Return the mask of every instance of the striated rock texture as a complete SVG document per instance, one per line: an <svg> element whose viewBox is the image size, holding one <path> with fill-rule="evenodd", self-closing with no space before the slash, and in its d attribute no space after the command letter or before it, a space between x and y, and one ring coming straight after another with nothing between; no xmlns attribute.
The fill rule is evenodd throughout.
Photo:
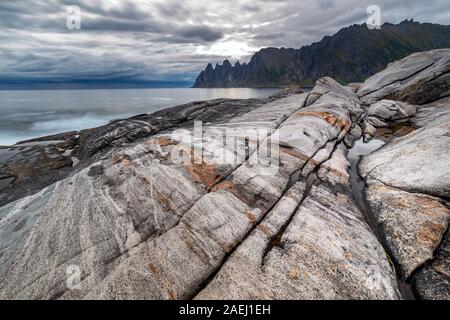
<svg viewBox="0 0 450 320"><path fill-rule="evenodd" d="M118 120L103 126L78 132L69 132L18 143L14 146L0 149L0 205L16 200L26 195L34 193L77 170L96 160L99 152L141 139L164 130L192 126L194 120L202 121L206 123L218 123L225 122L234 117L245 113L257 108L263 104L287 95L289 91L283 92L277 97L270 97L266 99L235 100L229 99L220 99L209 101L198 101L158 111L150 115L140 115L124 120Z"/></svg>
<svg viewBox="0 0 450 320"><path fill-rule="evenodd" d="M364 101L368 102L387 98L401 101L382 100L371 105L368 109L368 121L371 122L370 115L386 121L383 125L400 120L410 122L416 129L406 135L395 139L377 151L363 158L359 166L360 172L367 186L367 198L382 238L398 268L401 277L412 283L419 298L434 299L450 299L448 245L448 240L443 240L448 229L450 214L448 203L450 196L450 108L448 75L450 74L450 50L446 49L415 54L393 64L383 71L368 79L357 91ZM432 85L432 90L427 89ZM413 106L408 103L418 104Z"/></svg>
<svg viewBox="0 0 450 320"><path fill-rule="evenodd" d="M411 53L440 48L450 48L450 26L425 23L420 23L406 20L396 25L388 23L383 24L380 29L369 30L366 25L353 25L342 29L334 35L325 37L320 41L303 47L299 49L271 48L265 48L256 53L248 63L231 65L229 61L225 60L222 65L218 64L214 67L210 64L200 73L195 82L194 87L199 88L224 87L271 87L292 84L312 86L317 79L328 76L345 83L363 81L368 77L382 70L391 62L404 57ZM430 90L431 86L423 89Z"/></svg>
<svg viewBox="0 0 450 320"><path fill-rule="evenodd" d="M367 79L357 91L362 100L367 103L373 103L381 99L389 99L403 101L421 105L435 101L450 95L450 58L448 53L448 49L441 49L411 55L404 59L397 61L384 70Z"/></svg>
<svg viewBox="0 0 450 320"><path fill-rule="evenodd" d="M411 284L418 299L448 299L448 217L449 134L450 126L448 98L422 98L427 104L417 105L407 98L399 100L381 94L372 105L361 92L378 81L344 87L330 77L319 79L310 93L285 91L263 100L220 100L193 103L112 123L102 127L40 139L13 147L8 158L2 160L3 175L15 177L9 167L23 162L31 168L18 179L4 179L0 212L0 299L401 299L400 282ZM389 141L384 147L364 157L359 166L359 172L365 183L368 213L354 192L355 170L349 170L348 150L364 135L368 141L381 130L407 124L412 127L409 134ZM71 160L59 170L57 166L39 167L35 157L27 158L24 148L52 159L55 152ZM450 50L412 56L420 61L430 56L435 64L441 64ZM400 74L392 81L405 81L408 75ZM428 70L441 80L445 82L431 65ZM51 176L55 183L39 178L46 175Z"/></svg>

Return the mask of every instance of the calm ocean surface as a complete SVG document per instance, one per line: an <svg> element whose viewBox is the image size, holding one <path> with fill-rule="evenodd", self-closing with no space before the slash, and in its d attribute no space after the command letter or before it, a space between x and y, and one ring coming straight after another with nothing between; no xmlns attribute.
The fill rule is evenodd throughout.
<svg viewBox="0 0 450 320"><path fill-rule="evenodd" d="M175 89L106 89L72 90L12 90L0 91L0 145L10 145L19 141L61 132L95 127L107 123L111 120L129 117L137 114L150 113L158 110L192 101L222 98L260 98L267 97L277 89L252 89L248 88L226 89L201 89L177 88Z"/></svg>

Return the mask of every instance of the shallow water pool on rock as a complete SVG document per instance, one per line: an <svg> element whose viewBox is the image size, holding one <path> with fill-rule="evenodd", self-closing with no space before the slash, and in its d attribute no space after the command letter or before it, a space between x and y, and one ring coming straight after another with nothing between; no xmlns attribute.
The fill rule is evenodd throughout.
<svg viewBox="0 0 450 320"><path fill-rule="evenodd" d="M349 173L352 192L355 203L360 211L362 212L367 222L381 243L383 242L378 231L377 224L366 198L365 189L365 184L358 171L358 165L362 157L372 153L384 146L387 142L377 139L373 139L366 143L365 144L362 137L361 139L355 142L353 147L349 149L348 156L350 163L350 168ZM402 295L405 300L411 300L415 299L410 284L404 282L399 280L399 288Z"/></svg>
<svg viewBox="0 0 450 320"><path fill-rule="evenodd" d="M364 192L365 186L364 182L361 178L358 172L358 164L361 158L362 157L371 153L377 150L382 147L385 143L383 140L373 139L366 143L365 144L362 137L361 139L355 142L353 147L349 150L348 154L348 158L350 162L350 171L349 171L351 187L355 202L357 206L363 214L365 216L366 220L376 233L376 226L374 218L366 201Z"/></svg>

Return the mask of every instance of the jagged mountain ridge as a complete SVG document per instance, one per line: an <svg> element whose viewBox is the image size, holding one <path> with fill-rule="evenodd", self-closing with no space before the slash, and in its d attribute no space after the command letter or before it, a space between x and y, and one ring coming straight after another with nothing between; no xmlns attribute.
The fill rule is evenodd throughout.
<svg viewBox="0 0 450 320"><path fill-rule="evenodd" d="M343 83L360 82L385 68L389 63L402 58L412 53L439 48L450 48L450 26L436 24L415 22L411 20L406 20L398 24L384 23L380 30L369 30L365 24L359 25L353 25L342 29L332 36L326 36L320 41L298 49L274 48L265 48L256 53L247 64L241 64L237 62L233 67L227 59L222 65L216 64L215 68L210 63L198 76L193 87L198 88L227 87L270 87L294 84L311 85L318 79L324 76L330 76Z"/></svg>

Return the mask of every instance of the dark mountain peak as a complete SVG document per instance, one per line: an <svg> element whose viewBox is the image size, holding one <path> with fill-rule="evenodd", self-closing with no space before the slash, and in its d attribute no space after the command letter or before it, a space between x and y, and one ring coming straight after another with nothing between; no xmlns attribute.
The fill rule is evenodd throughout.
<svg viewBox="0 0 450 320"><path fill-rule="evenodd" d="M210 63L209 62L206 68L207 73L209 71L213 71L214 70L212 64Z"/></svg>
<svg viewBox="0 0 450 320"><path fill-rule="evenodd" d="M223 67L228 68L226 69L232 68L232 66L228 59L227 59L223 61Z"/></svg>
<svg viewBox="0 0 450 320"><path fill-rule="evenodd" d="M410 20L406 19L401 22L399 23L402 24L409 24L414 23L414 20L412 19L408 19Z"/></svg>
<svg viewBox="0 0 450 320"><path fill-rule="evenodd" d="M249 62L241 65L238 61L233 67L227 59L213 71L209 63L206 70L200 74L193 87L265 87L282 86L290 84L310 85L323 76L330 76L344 83L361 81L383 69L391 62L402 58L414 52L450 47L450 26L417 22L412 19L407 19L398 24L385 23L378 29L368 29L366 24L356 24L343 28L331 36L324 36L321 41L304 46L299 49L270 47L262 49L253 55Z"/></svg>

